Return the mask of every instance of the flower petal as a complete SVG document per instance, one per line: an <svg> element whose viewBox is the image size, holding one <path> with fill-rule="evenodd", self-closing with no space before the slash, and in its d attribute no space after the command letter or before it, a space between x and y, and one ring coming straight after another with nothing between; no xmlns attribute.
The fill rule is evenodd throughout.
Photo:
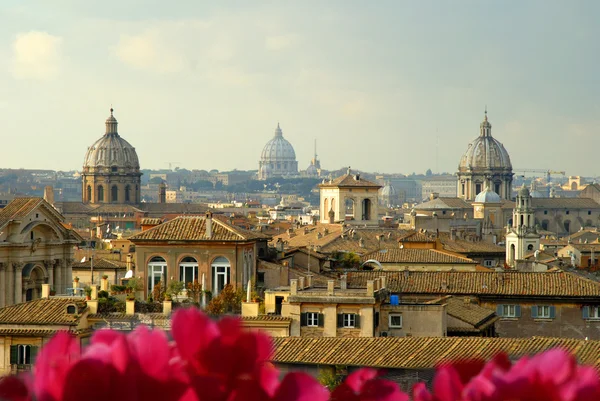
<svg viewBox="0 0 600 401"><path fill-rule="evenodd" d="M272 401L327 401L329 398L329 391L314 378L306 373L300 372L294 372L286 375L282 381Z"/></svg>

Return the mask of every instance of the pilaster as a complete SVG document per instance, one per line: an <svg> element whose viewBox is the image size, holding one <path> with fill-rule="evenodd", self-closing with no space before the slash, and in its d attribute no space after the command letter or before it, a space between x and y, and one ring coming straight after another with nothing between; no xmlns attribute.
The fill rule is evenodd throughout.
<svg viewBox="0 0 600 401"><path fill-rule="evenodd" d="M14 291L14 304L18 304L22 302L23 289L22 280L22 274L24 263L20 262L13 262L15 280Z"/></svg>
<svg viewBox="0 0 600 401"><path fill-rule="evenodd" d="M6 306L6 295L8 291L7 292L6 283L6 264L1 262L0 263L0 308Z"/></svg>

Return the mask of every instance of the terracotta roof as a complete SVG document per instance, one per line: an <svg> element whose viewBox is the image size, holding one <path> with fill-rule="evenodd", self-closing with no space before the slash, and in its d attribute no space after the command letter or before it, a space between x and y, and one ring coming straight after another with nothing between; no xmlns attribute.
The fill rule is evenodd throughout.
<svg viewBox="0 0 600 401"><path fill-rule="evenodd" d="M532 207L538 209L558 209L579 208L596 209L600 208L600 204L589 198L532 198Z"/></svg>
<svg viewBox="0 0 600 401"><path fill-rule="evenodd" d="M424 202L413 207L416 210L433 210L456 209L471 209L474 207L472 205L461 198L443 197L440 197Z"/></svg>
<svg viewBox="0 0 600 401"><path fill-rule="evenodd" d="M273 337L274 349L271 361L278 363L322 365L337 365L397 369L431 369L446 361L472 358L489 360L499 352L505 352L512 358L538 353L553 348L561 347L575 355L580 363L600 368L600 342L575 339L534 337L530 338L440 337L435 338L401 337L374 337L352 338L333 337L317 338L293 337Z"/></svg>
<svg viewBox="0 0 600 401"><path fill-rule="evenodd" d="M0 211L0 227L2 227L10 221L13 220L18 220L25 217L34 210L42 205L54 215L61 222L65 219L57 211L42 198L36 197L19 197L14 199L3 208Z"/></svg>
<svg viewBox="0 0 600 401"><path fill-rule="evenodd" d="M412 294L434 294L520 296L564 297L600 297L600 283L585 279L573 274L561 271L551 272L449 272L417 272L357 271L348 273L348 285L353 288L366 288L366 282L385 275L387 288L393 292Z"/></svg>
<svg viewBox="0 0 600 401"><path fill-rule="evenodd" d="M328 260L329 256L325 254L315 251L311 249L310 251L305 247L301 247L299 248L289 249L285 251L285 257L286 257L295 253L298 252L302 253L307 255L310 254L310 256L320 260Z"/></svg>
<svg viewBox="0 0 600 401"><path fill-rule="evenodd" d="M79 298L55 297L57 298L40 299L0 308L0 324L45 324L68 325L75 325L79 320L81 312L86 308L86 303ZM76 305L77 309L77 314L71 314L67 313L67 305Z"/></svg>
<svg viewBox="0 0 600 401"><path fill-rule="evenodd" d="M243 321L274 321L291 322L293 318L277 315L261 315L257 316L242 316L241 319Z"/></svg>
<svg viewBox="0 0 600 401"><path fill-rule="evenodd" d="M115 260L100 258L98 259L94 259L93 266L96 269L125 269L128 265L124 262L119 261ZM90 261L86 260L85 262L74 263L72 267L74 269L91 269Z"/></svg>
<svg viewBox="0 0 600 401"><path fill-rule="evenodd" d="M380 184L372 182L363 178L360 178L360 174L356 180L357 175L353 174L346 174L336 178L330 182L326 181L319 185L319 187L364 187L379 188L383 187Z"/></svg>
<svg viewBox="0 0 600 401"><path fill-rule="evenodd" d="M477 262L470 259L439 250L431 249L419 249L404 248L400 249L382 249L363 255L362 260L363 262L373 258L381 263L419 263L442 264L477 264Z"/></svg>
<svg viewBox="0 0 600 401"><path fill-rule="evenodd" d="M480 306L471 302L465 302L465 300L461 298L451 296L438 302L447 304L446 308L447 314L453 317L476 327L495 317L495 311Z"/></svg>
<svg viewBox="0 0 600 401"><path fill-rule="evenodd" d="M217 218L212 218L212 234L209 239L206 235L206 218L198 216L179 216L179 217L129 237L129 240L133 242L152 241L246 241L256 239L265 239L271 238L261 233L246 230L236 227L230 225Z"/></svg>
<svg viewBox="0 0 600 401"><path fill-rule="evenodd" d="M204 214L208 208L205 204L193 203L141 203L135 206L153 217L157 217L166 214Z"/></svg>
<svg viewBox="0 0 600 401"><path fill-rule="evenodd" d="M55 205L62 213L67 214L88 214L95 208L89 204L85 204L81 202L56 202Z"/></svg>
<svg viewBox="0 0 600 401"><path fill-rule="evenodd" d="M446 235L442 235L440 238L445 250L453 252L465 254L466 253L489 254L505 254L505 248L485 241L470 241L457 239L451 240Z"/></svg>
<svg viewBox="0 0 600 401"><path fill-rule="evenodd" d="M140 318L155 320L170 320L170 316L168 316L162 313L143 313L127 314L124 312L108 312L104 313L90 314L87 316L88 320L115 320L119 321L124 320L140 320Z"/></svg>
<svg viewBox="0 0 600 401"><path fill-rule="evenodd" d="M131 205L123 204L102 204L97 207L91 212L92 214L101 213L116 213L114 214L123 213L143 213L143 211L138 208Z"/></svg>
<svg viewBox="0 0 600 401"><path fill-rule="evenodd" d="M18 328L0 328L0 335L12 336L13 335L29 336L42 337L50 337L57 333L60 330L48 329L40 329Z"/></svg>
<svg viewBox="0 0 600 401"><path fill-rule="evenodd" d="M421 232L412 232L410 233L405 234L407 235L401 236L398 240L398 242L416 242L435 243L436 240L433 237Z"/></svg>
<svg viewBox="0 0 600 401"><path fill-rule="evenodd" d="M158 225L163 223L163 220L160 218L142 218L140 222L141 225Z"/></svg>

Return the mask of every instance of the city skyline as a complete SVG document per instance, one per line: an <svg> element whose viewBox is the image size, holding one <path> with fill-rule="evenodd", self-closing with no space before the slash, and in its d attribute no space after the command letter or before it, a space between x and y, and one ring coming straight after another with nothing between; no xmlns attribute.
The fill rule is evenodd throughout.
<svg viewBox="0 0 600 401"><path fill-rule="evenodd" d="M158 1L108 1L98 6L63 0L50 5L40 1L6 2L1 6L0 73L0 117L4 122L3 142L12 146L0 167L81 170L86 149L102 135L109 107L114 106L120 134L137 149L142 169L166 169L170 162L189 169L256 170L263 145L272 138L277 122L295 149L300 170L309 166L315 137L323 168L332 170L348 164L368 172L455 172L461 156L476 136L487 104L493 136L505 145L515 168L566 170L568 174L599 175L589 162L600 140L593 133L599 129L596 71L598 27L592 22L600 7L592 2L527 1L509 8L500 3L467 1L452 3L380 2L376 5L351 2L260 3L252 6L240 2L200 6L185 1L172 8Z"/></svg>

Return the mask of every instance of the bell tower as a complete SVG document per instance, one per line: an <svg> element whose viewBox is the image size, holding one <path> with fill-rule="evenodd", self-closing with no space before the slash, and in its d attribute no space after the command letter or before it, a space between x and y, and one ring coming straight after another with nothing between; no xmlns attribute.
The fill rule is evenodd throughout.
<svg viewBox="0 0 600 401"><path fill-rule="evenodd" d="M516 199L516 204L513 212L512 225L507 228L506 243L506 265L511 268L516 268L517 262L540 248L540 236L535 225L534 212L531 200L532 198L528 188L524 186L518 191Z"/></svg>

